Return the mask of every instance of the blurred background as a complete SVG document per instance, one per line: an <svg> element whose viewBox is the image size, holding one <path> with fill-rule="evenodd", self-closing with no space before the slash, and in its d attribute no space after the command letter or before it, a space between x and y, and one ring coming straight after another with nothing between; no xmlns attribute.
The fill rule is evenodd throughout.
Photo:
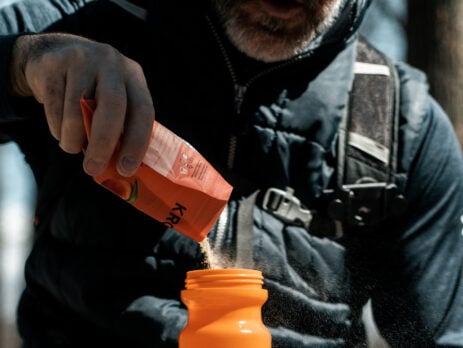
<svg viewBox="0 0 463 348"><path fill-rule="evenodd" d="M393 58L405 61L425 71L429 76L432 93L446 111L453 123L461 143L463 144L463 118L459 109L463 99L463 24L458 14L463 14L463 0L372 0L372 5L361 30L364 35L368 37L373 44ZM13 142L0 145L0 348L19 348L20 344L15 325L15 312L18 299L24 285L23 266L30 247L35 196L35 183L21 153ZM370 347L379 348L387 347L375 328L373 319L367 305L364 316L369 328L369 339ZM0 7L10 3L16 0L0 0Z"/></svg>
<svg viewBox="0 0 463 348"><path fill-rule="evenodd" d="M30 169L26 164L22 155L15 143L10 142L0 145L0 348L19 348L19 341L15 324L15 317L16 305L24 284L23 277L23 266L28 253L32 235L32 226L35 195L35 185Z"/></svg>

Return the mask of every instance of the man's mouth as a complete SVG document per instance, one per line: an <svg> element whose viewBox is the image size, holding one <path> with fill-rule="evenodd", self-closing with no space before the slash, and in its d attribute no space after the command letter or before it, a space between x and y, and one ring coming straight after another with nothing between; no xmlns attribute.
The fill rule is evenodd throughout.
<svg viewBox="0 0 463 348"><path fill-rule="evenodd" d="M302 10L303 10L303 5L304 0L259 0L263 10L269 15L273 17L285 20L290 19Z"/></svg>

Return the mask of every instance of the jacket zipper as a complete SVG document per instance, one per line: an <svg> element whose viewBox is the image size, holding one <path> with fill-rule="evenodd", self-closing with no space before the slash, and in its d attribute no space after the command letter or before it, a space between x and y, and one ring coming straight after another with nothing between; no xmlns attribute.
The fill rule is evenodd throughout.
<svg viewBox="0 0 463 348"><path fill-rule="evenodd" d="M249 88L255 81L264 76L274 72L292 64L308 56L309 54L295 57L278 65L274 66L255 75L243 83L239 82L232 63L229 57L217 31L209 16L206 16L206 19L218 46L221 52L233 83L234 87L234 110L236 117L240 116L245 96ZM232 170L234 167L238 138L236 134L231 134L229 140L226 166L227 164L227 169Z"/></svg>
<svg viewBox="0 0 463 348"><path fill-rule="evenodd" d="M309 54L295 57L278 65L274 66L255 75L243 83L239 83L235 70L217 31L209 16L205 17L216 42L221 52L232 81L234 89L234 112L237 117L240 116L245 96L250 86L258 79L266 75L290 65L299 60L310 55ZM215 226L215 249L218 250L224 245L224 241L228 224L228 205L221 214L218 221ZM228 170L232 170L234 167L238 142L238 138L236 134L231 134L228 141L228 148L226 164Z"/></svg>

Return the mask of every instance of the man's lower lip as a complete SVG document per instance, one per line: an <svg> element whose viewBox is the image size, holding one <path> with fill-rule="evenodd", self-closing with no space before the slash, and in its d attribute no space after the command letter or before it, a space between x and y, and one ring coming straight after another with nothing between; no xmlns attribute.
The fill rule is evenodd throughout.
<svg viewBox="0 0 463 348"><path fill-rule="evenodd" d="M289 19L296 15L301 9L301 4L291 0L286 3L278 1L272 0L259 0L263 10L268 14L273 17L285 20L285 19Z"/></svg>

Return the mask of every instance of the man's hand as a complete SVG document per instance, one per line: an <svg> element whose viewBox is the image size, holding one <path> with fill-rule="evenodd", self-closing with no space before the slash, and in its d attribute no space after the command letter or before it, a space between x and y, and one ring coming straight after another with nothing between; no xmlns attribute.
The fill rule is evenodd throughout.
<svg viewBox="0 0 463 348"><path fill-rule="evenodd" d="M81 151L86 141L88 141L83 165L86 172L92 176L100 174L106 167L115 149L117 142L122 141L118 157L118 170L121 175L128 176L133 175L141 162L147 148L154 118L154 109L152 99L142 69L138 63L124 56L113 47L77 36L66 34L38 34L21 36L17 40L13 51L10 72L12 93L21 96L33 96L43 105L51 134L58 140L62 149L69 153L77 153ZM86 139L80 104L80 97L94 99L97 105L93 118L91 138Z"/></svg>

